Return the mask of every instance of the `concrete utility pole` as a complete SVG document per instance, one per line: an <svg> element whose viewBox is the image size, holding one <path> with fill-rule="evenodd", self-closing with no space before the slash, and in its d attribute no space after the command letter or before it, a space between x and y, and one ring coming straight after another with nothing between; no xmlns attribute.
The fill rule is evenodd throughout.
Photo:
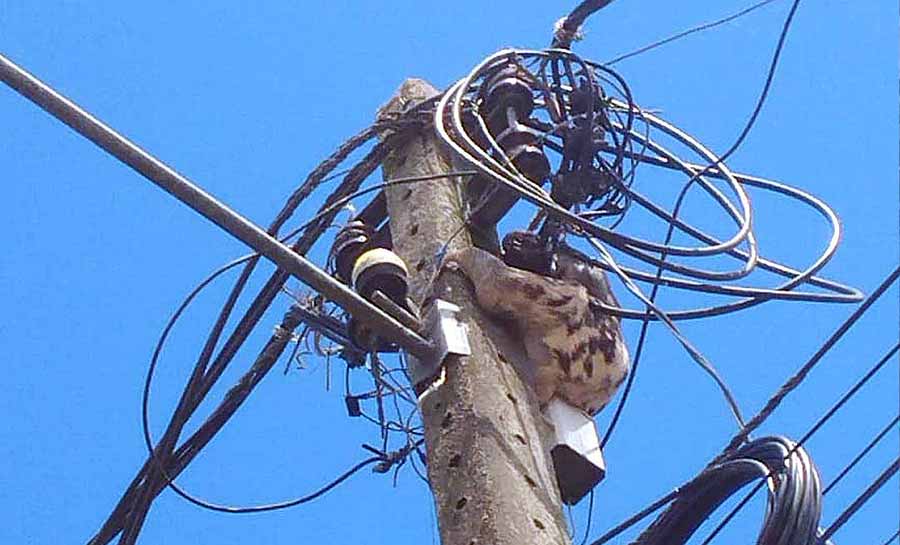
<svg viewBox="0 0 900 545"><path fill-rule="evenodd" d="M461 179L453 178L387 188L387 200L394 251L407 263L411 277L411 298L425 310L432 299L441 297L462 307L461 319L468 325L472 356L448 356L445 380L420 400L428 457L428 473L434 495L443 545L562 545L570 542L549 450L551 428L541 414L536 399L525 379L516 369L528 364L522 343L481 312L475 304L470 281L457 271L446 270L438 276L438 254L443 246L464 224ZM402 148L393 151L383 164L384 179L452 172L454 162L431 129L423 131ZM438 93L425 81L412 79L405 82L378 114L385 117ZM458 251L473 244L466 229L452 240L449 251Z"/></svg>

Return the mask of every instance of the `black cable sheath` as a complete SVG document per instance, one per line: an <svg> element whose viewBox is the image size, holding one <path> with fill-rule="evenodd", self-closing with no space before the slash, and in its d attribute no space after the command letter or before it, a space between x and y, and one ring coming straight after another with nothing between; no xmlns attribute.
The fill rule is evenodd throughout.
<svg viewBox="0 0 900 545"><path fill-rule="evenodd" d="M821 487L817 471L803 448L783 437L765 437L746 444L723 461L703 471L699 476L683 487L669 509L638 537L631 545L684 545L718 506L750 482L759 479L769 479L770 489L767 511L757 543L761 545L815 545L819 519L821 515Z"/></svg>

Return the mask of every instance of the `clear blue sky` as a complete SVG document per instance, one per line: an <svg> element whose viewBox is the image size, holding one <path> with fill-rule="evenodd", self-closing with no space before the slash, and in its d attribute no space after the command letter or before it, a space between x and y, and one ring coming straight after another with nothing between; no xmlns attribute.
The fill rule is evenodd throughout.
<svg viewBox="0 0 900 545"><path fill-rule="evenodd" d="M504 46L544 47L553 24L574 2L232 2L32 2L0 0L0 50L255 221L265 224L304 175L340 142L371 122L376 109L406 76L424 77L439 87L448 85L486 55ZM108 514L146 456L139 425L140 390L153 344L169 313L200 278L246 249L7 88L0 86L0 156L4 222L0 282L4 300L0 340L6 363L0 427L0 541L7 543L76 543L86 541ZM798 185L834 205L845 227L843 243L824 275L870 292L898 261L897 5L879 2L802 2L771 95L750 138L730 162L732 168ZM312 361L310 369L269 376L235 419L183 475L182 484L213 501L242 504L302 496L364 456L358 444L377 440L374 428L346 417L340 391L324 392L324 366ZM653 327L634 396L606 453L610 475L596 491L594 537L696 473L730 438L734 426L715 388L663 328ZM430 494L411 472L404 472L396 489L385 476L362 473L315 504L275 513L238 517L202 511L167 491L158 499L144 528L141 543L428 543L437 538ZM719 152L731 144L754 104L789 2L782 0L734 23L619 64L641 106L654 109ZM753 414L853 308L780 302L733 315L684 325L684 330L733 386L746 414ZM762 430L797 437L896 340L898 308L896 287L821 365ZM587 39L575 46L583 56L602 61L689 26L738 10L746 1L684 2L619 0L589 21ZM895 414L899 403L896 361L808 444L826 482ZM212 288L186 316L163 355L151 411L156 435L165 423L225 288L225 281ZM756 228L765 254L802 265L828 233L814 215L759 196ZM897 477L836 537L837 544L880 543L897 526ZM896 432L826 499L823 522L829 523L898 452ZM212 398L218 399L249 362L290 301L281 298ZM751 542L763 513L756 501L718 543ZM637 186L650 189L654 178L649 173ZM574 511L580 532L585 505ZM637 328L626 329L633 347Z"/></svg>

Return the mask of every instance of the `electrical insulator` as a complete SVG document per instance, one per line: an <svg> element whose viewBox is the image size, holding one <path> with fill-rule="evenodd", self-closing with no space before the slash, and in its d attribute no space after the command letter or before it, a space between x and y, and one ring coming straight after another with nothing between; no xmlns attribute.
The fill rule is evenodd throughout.
<svg viewBox="0 0 900 545"><path fill-rule="evenodd" d="M373 294L377 291L406 312L412 314L408 294L409 286L407 265L396 253L384 248L375 248L366 251L359 255L352 267L351 282L355 291L368 300L373 301ZM351 318L349 325L349 332L355 344L364 348L382 350L387 348L387 343L378 340L375 334L362 322Z"/></svg>
<svg viewBox="0 0 900 545"><path fill-rule="evenodd" d="M489 129L497 142L518 170L532 181L540 183L550 174L550 164L534 131L519 122L523 119L528 119L534 109L534 98L529 74L514 63L500 69L485 81L485 89L481 106L481 113L486 120Z"/></svg>
<svg viewBox="0 0 900 545"><path fill-rule="evenodd" d="M533 182L540 183L550 174L550 163L533 133L523 130L519 126L506 129L496 137L498 143L519 171Z"/></svg>
<svg viewBox="0 0 900 545"><path fill-rule="evenodd" d="M336 277L345 283L350 284L353 267L357 260L370 246L373 234L372 227L360 220L353 220L343 227L336 236L331 249L331 254L334 260Z"/></svg>
<svg viewBox="0 0 900 545"><path fill-rule="evenodd" d="M365 252L358 257L354 264L352 271L352 284L357 293L370 300L374 291L379 290L401 307L405 307L408 290L408 271L405 263L399 256L390 250L383 248L375 248Z"/></svg>
<svg viewBox="0 0 900 545"><path fill-rule="evenodd" d="M522 76L531 76L516 64L509 64L499 70L485 82L484 86L486 90L484 102L485 112L491 117L498 115L505 117L507 108L513 108L519 120L530 117L534 107L534 100L531 84Z"/></svg>

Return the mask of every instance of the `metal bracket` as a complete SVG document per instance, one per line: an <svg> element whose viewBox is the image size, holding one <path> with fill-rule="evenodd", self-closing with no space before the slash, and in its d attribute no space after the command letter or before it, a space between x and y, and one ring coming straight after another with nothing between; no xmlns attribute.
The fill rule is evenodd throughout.
<svg viewBox="0 0 900 545"><path fill-rule="evenodd" d="M412 384L418 389L419 385L437 375L447 356L451 354L466 356L471 355L471 350L468 339L468 326L459 320L460 307L448 301L437 298L429 308L423 322L423 335L430 340L434 347L432 354L426 359L410 356L408 370Z"/></svg>

